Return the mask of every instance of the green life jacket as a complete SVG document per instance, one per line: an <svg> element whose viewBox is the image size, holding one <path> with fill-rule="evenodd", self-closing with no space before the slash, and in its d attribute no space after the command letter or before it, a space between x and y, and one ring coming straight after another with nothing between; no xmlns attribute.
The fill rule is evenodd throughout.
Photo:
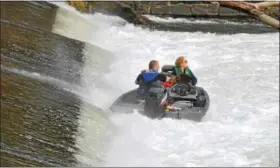
<svg viewBox="0 0 280 168"><path fill-rule="evenodd" d="M189 75L191 78L192 76L192 74L189 68L187 66L184 70L184 74ZM176 66L174 67L176 75L176 76L182 74L182 72L180 68Z"/></svg>

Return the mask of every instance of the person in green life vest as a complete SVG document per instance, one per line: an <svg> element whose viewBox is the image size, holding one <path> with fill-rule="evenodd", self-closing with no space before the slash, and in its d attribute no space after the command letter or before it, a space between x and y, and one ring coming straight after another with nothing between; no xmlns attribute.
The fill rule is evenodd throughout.
<svg viewBox="0 0 280 168"><path fill-rule="evenodd" d="M191 77L192 79L192 84L195 85L196 85L197 81L197 79L191 70L188 66L188 63L183 56L181 56L177 58L175 63L175 67L173 68L172 75L173 75L177 76L181 74L185 74Z"/></svg>

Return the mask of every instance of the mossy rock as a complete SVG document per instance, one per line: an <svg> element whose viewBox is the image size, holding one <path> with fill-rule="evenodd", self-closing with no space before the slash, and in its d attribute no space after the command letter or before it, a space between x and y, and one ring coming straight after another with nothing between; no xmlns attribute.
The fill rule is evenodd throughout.
<svg viewBox="0 0 280 168"><path fill-rule="evenodd" d="M265 9L265 11L264 12L268 15L274 18L279 19L280 19L280 14L279 7L272 7Z"/></svg>
<svg viewBox="0 0 280 168"><path fill-rule="evenodd" d="M75 8L79 11L82 12L87 12L88 10L88 2L84 1L66 1L66 3Z"/></svg>
<svg viewBox="0 0 280 168"><path fill-rule="evenodd" d="M90 1L89 4L91 6L94 8L98 8L109 9L114 9L118 8L118 5L116 3L108 1Z"/></svg>

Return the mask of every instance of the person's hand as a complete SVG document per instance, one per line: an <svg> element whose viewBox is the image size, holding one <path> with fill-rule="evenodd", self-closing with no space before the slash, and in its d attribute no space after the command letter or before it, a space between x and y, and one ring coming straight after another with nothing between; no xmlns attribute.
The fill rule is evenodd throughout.
<svg viewBox="0 0 280 168"><path fill-rule="evenodd" d="M169 81L171 78L167 76L166 79L166 81Z"/></svg>

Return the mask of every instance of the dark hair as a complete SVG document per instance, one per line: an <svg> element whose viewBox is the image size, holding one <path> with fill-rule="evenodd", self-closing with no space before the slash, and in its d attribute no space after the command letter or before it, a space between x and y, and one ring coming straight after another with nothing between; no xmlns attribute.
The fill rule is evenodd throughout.
<svg viewBox="0 0 280 168"><path fill-rule="evenodd" d="M149 62L149 70L153 69L157 62L158 64L158 61L154 60L153 60Z"/></svg>

